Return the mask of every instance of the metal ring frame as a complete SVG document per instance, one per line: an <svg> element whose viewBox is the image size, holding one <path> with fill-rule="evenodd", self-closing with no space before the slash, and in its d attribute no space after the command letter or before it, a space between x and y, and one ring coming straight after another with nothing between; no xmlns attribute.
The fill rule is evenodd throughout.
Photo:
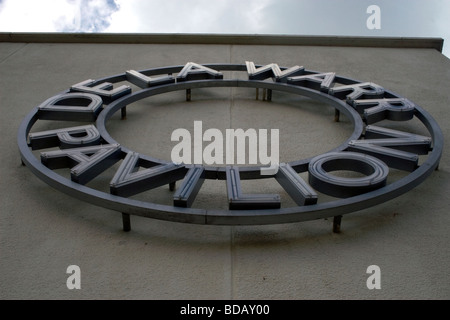
<svg viewBox="0 0 450 320"><path fill-rule="evenodd" d="M344 214L370 207L387 201L405 193L421 183L438 167L443 147L443 135L438 125L428 112L415 104L414 115L425 125L432 139L432 146L425 161L405 177L386 185L364 193L328 202L285 208L250 210L227 210L187 208L140 201L103 192L83 185L63 177L47 167L36 158L29 148L28 137L32 127L39 118L38 114L39 108L35 107L25 118L20 126L18 134L18 145L23 163L39 178L56 189L86 202L126 214L178 222L201 224L226 225L254 225L298 222L330 217L339 217ZM296 94L324 102L347 116L354 126L353 133L343 144L328 152L339 152L348 150L350 142L361 138L365 126L359 113L344 100L332 96L324 92L291 84L256 80L217 80L194 80L154 86L124 96L106 105L97 117L96 126L105 142L111 144L117 143L106 130L105 123L114 113L141 99L171 91L216 87L236 87L259 88ZM148 76L178 73L184 66L172 66L139 71ZM203 66L221 71L247 71L245 64L209 64ZM204 167L207 179L226 179L226 167ZM242 167L239 171L241 179L268 178L259 174L260 167ZM312 158L290 162L289 164L297 173L306 172ZM106 82L114 83L127 81L126 73L95 80L94 85ZM352 79L336 76L336 81L344 85L362 83ZM162 164L169 162L142 155L143 159ZM386 90L384 96L402 98L398 95ZM120 146L123 156L129 151L125 146ZM318 72L305 70L305 74L318 74Z"/></svg>

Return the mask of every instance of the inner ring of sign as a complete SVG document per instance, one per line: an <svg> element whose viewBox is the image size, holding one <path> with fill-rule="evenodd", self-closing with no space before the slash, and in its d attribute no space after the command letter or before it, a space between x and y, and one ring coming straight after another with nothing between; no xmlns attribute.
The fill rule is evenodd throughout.
<svg viewBox="0 0 450 320"><path fill-rule="evenodd" d="M175 91L199 88L228 87L237 87L258 88L284 92L305 96L324 103L335 108L349 118L352 123L354 128L350 137L340 145L327 152L336 152L346 150L350 141L359 139L363 130L363 123L359 114L350 106L338 99L327 94L313 90L308 88L292 86L280 83L273 83L251 80L199 80L201 81L182 82L145 89L126 96L115 101L108 105L99 115L96 122L96 126L104 140L110 144L115 144L119 142L113 139L106 129L106 122L116 112L129 105L142 99L161 94ZM261 167L259 166L241 167L243 179L253 177L252 173L259 175ZM298 170L309 163L312 157L308 158L289 162L292 167L298 171L306 171L304 170ZM158 159L145 155L140 155L143 159L160 164L165 164L170 163L169 161ZM204 166L206 171L223 171L224 167ZM123 146L121 151L126 152L132 151Z"/></svg>

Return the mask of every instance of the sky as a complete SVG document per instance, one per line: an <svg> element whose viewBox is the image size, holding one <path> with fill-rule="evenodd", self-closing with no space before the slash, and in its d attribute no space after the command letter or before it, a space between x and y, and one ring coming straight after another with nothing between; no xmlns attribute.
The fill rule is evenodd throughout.
<svg viewBox="0 0 450 320"><path fill-rule="evenodd" d="M437 37L444 38L444 54L450 58L450 0L0 0L0 32L39 32L104 33L187 33L252 34L315 35L413 37ZM368 12L370 5L376 5L379 9L379 14L372 10ZM372 23L369 29L368 20ZM379 23L374 29L375 22Z"/></svg>

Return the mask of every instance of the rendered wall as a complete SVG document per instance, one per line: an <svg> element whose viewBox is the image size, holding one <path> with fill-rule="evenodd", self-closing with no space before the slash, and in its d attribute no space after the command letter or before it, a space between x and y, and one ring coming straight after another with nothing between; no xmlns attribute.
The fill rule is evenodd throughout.
<svg viewBox="0 0 450 320"><path fill-rule="evenodd" d="M121 73L130 69L138 70L161 66L182 65L189 61L200 63L245 63L246 59L261 64L275 62L282 66L302 65L311 70L332 71L347 77L374 82L411 100L429 111L441 126L446 141L450 138L448 105L449 101L450 61L434 49L370 48L293 46L102 44L0 43L0 91L2 164L0 168L0 298L5 299L404 299L450 299L448 264L450 260L449 241L449 155L445 148L438 171L414 190L382 205L344 216L340 235L332 233L331 220L264 226L214 226L190 225L132 217L132 232L122 232L120 213L93 206L54 190L38 179L25 167L21 166L16 135L19 124L31 108L80 81ZM171 151L164 139L174 128L192 126L192 120L203 120L207 127L223 129L228 126L266 128L275 123L284 125L280 133L289 141L305 136L309 139L303 148L286 148L284 156L293 157L302 152L311 155L345 138L349 130L345 121L338 127L333 125L331 113L329 127L325 115L306 122L302 111L295 110L285 96L274 95L273 102L278 108L269 107L267 103L249 99L246 93L231 90L214 93L199 92L189 104L175 95L164 103L192 109L186 118L153 105L154 119L142 108L128 109L127 125L111 119L111 133L126 145L167 157ZM70 264L81 267L81 290L68 290L66 269ZM366 268L377 264L381 270L381 290L368 290ZM217 197L201 198L205 205L225 205ZM236 100L235 104L227 102L230 95ZM302 125L292 119L296 114ZM261 114L255 117L255 110L261 110Z"/></svg>

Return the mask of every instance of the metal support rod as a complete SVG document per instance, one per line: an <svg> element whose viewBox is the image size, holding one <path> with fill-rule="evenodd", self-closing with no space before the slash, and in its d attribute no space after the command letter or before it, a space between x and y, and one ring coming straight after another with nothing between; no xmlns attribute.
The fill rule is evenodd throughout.
<svg viewBox="0 0 450 320"><path fill-rule="evenodd" d="M175 181L170 183L169 184L169 189L170 191L174 191L176 187L176 182Z"/></svg>
<svg viewBox="0 0 450 320"><path fill-rule="evenodd" d="M340 120L340 111L337 109L335 109L334 121L337 122L341 121Z"/></svg>
<svg viewBox="0 0 450 320"><path fill-rule="evenodd" d="M121 120L126 120L127 114L126 106L122 108L121 109Z"/></svg>
<svg viewBox="0 0 450 320"><path fill-rule="evenodd" d="M263 88L263 96L262 100L265 101L266 99L267 89L265 88Z"/></svg>
<svg viewBox="0 0 450 320"><path fill-rule="evenodd" d="M131 230L131 227L130 214L124 213L122 213L123 229L123 231L127 232Z"/></svg>
<svg viewBox="0 0 450 320"><path fill-rule="evenodd" d="M191 89L186 89L186 101L191 101Z"/></svg>
<svg viewBox="0 0 450 320"><path fill-rule="evenodd" d="M259 88L256 88L256 100L259 100Z"/></svg>
<svg viewBox="0 0 450 320"><path fill-rule="evenodd" d="M340 233L341 225L342 215L337 215L339 216L334 216L333 221L333 233Z"/></svg>

